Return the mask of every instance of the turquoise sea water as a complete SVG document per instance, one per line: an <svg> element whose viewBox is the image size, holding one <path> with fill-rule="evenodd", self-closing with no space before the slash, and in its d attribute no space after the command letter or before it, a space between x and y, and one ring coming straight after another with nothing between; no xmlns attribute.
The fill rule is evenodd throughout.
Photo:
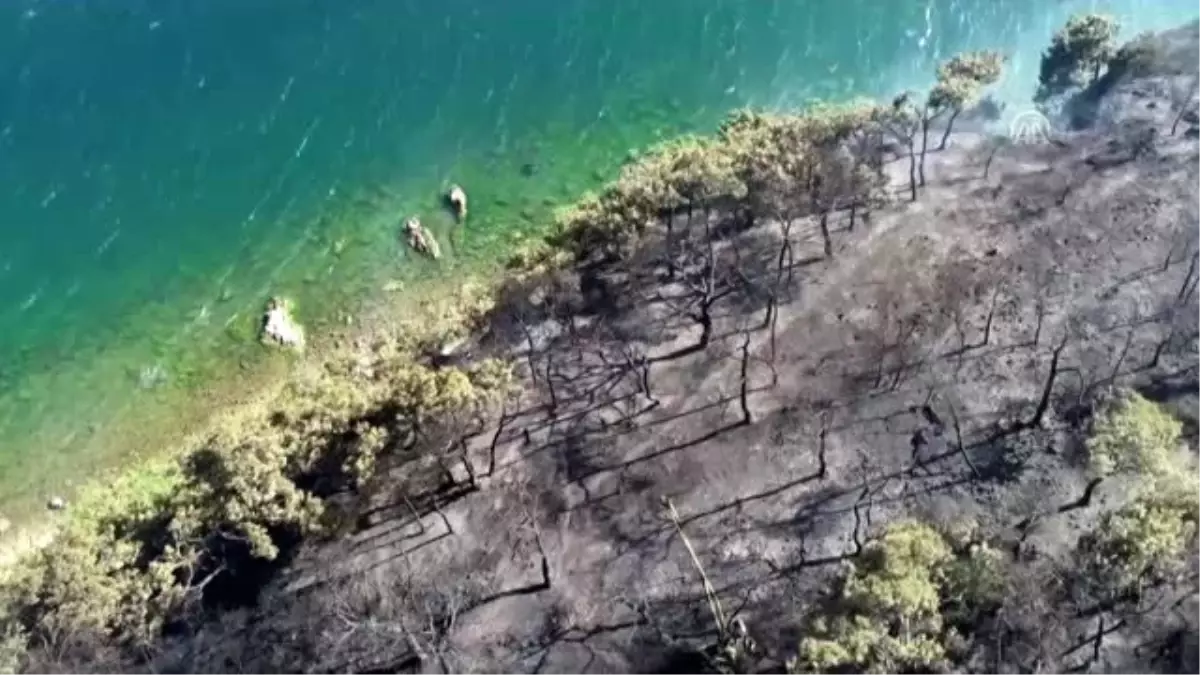
<svg viewBox="0 0 1200 675"><path fill-rule="evenodd" d="M965 48L998 47L1013 55L1013 74L1001 89L1015 101L1032 91L1038 52L1072 11L1102 9L1119 15L1127 32L1170 27L1199 14L1194 0L924 0L0 0L0 490L0 503L45 495L69 475L85 473L100 453L145 451L114 439L105 429L136 427L137 421L234 361L259 358L253 325L267 295L277 292L298 299L302 319L314 324L333 319L390 278L417 279L497 257L512 238L545 222L550 210L611 176L630 150L683 131L710 129L726 111L744 104L787 108L815 98L890 93L926 82L935 62ZM442 240L447 257L438 266L416 259L399 244L397 224L406 213L420 213ZM438 193L448 181L463 183L472 198L469 223L457 232L438 208Z"/></svg>

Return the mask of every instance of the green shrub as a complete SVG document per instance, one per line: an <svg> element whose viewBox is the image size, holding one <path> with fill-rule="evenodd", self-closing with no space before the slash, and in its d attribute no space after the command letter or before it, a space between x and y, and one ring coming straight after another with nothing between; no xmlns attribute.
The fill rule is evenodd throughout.
<svg viewBox="0 0 1200 675"><path fill-rule="evenodd" d="M181 617L214 577L236 573L249 557L270 561L279 555L280 534L292 538L325 531L325 501L306 487L314 473L343 473L352 488L371 476L379 455L406 443L418 443L442 420L472 414L506 391L512 374L504 363L487 360L466 368L432 369L405 358L404 350L382 352L376 377L347 376L348 372L332 367L326 376L289 387L266 413L230 422L201 442L176 465L111 483L76 505L58 536L46 547L7 570L0 584L0 667L12 661L26 635L30 646L56 654L74 645L116 645L137 650L152 646L168 622Z"/></svg>
<svg viewBox="0 0 1200 675"><path fill-rule="evenodd" d="M985 543L972 543L963 554L958 556L946 566L942 593L945 617L957 625L973 625L980 617L998 609L1002 603L1005 590L1008 560L1003 553Z"/></svg>
<svg viewBox="0 0 1200 675"><path fill-rule="evenodd" d="M1108 71L1117 74L1137 77L1152 74L1163 60L1165 53L1161 41L1151 32L1144 32L1120 47L1108 64Z"/></svg>
<svg viewBox="0 0 1200 675"><path fill-rule="evenodd" d="M1133 499L1119 510L1105 513L1095 530L1081 539L1079 549L1086 582L1103 594L1137 594L1145 584L1167 579L1179 569L1186 553L1194 549L1200 517L1200 482L1197 478L1194 460L1180 443L1182 424L1159 405L1132 391L1118 391L1105 402L1093 420L1092 431L1087 443L1091 470L1098 478L1121 473L1134 479Z"/></svg>
<svg viewBox="0 0 1200 675"><path fill-rule="evenodd" d="M12 674L21 672L25 662L28 636L22 628L14 622L0 622L0 674Z"/></svg>
<svg viewBox="0 0 1200 675"><path fill-rule="evenodd" d="M1172 471L1176 465L1182 424L1158 405L1135 392L1121 390L1106 402L1093 420L1092 429L1087 445L1091 470L1099 477L1120 473L1154 475Z"/></svg>
<svg viewBox="0 0 1200 675"><path fill-rule="evenodd" d="M1139 498L1117 511L1106 514L1096 529L1081 540L1081 551L1089 582L1105 594L1137 594L1148 584L1169 579L1184 567L1187 554L1194 553L1197 537L1197 522L1200 509L1194 490L1186 499L1174 499L1154 496Z"/></svg>
<svg viewBox="0 0 1200 675"><path fill-rule="evenodd" d="M956 551L950 539L930 526L913 522L893 523L880 538L867 544L860 559L850 563L839 588L829 600L828 608L813 619L794 659L788 662L790 672L921 672L943 668L957 639L956 625L969 629L974 621L998 607L1005 586L1006 560L1002 554L978 542Z"/></svg>

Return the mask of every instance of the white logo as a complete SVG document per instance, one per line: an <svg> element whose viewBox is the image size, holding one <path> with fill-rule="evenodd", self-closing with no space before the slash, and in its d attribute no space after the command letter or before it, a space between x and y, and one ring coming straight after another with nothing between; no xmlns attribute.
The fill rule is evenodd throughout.
<svg viewBox="0 0 1200 675"><path fill-rule="evenodd" d="M1025 144L1046 143L1051 140L1051 125L1049 119L1038 111L1028 110L1020 113L1012 120L1009 126L1009 138L1015 144Z"/></svg>

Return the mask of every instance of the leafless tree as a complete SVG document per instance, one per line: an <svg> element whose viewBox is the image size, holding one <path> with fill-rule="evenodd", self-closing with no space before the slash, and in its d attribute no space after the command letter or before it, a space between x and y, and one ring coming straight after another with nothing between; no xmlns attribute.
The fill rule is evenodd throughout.
<svg viewBox="0 0 1200 675"><path fill-rule="evenodd" d="M1172 123L1170 132L1172 136L1176 135L1179 124L1192 105L1200 88L1200 76L1193 76L1184 81L1176 81L1171 88L1171 103L1175 113Z"/></svg>
<svg viewBox="0 0 1200 675"><path fill-rule="evenodd" d="M1062 354L1068 344L1069 331L1064 331L1062 338L1052 351L1047 374L1044 381L1042 393L1034 413L1030 419L1024 426L1031 428L1040 426L1045 415L1048 412L1055 382L1060 372L1060 363Z"/></svg>
<svg viewBox="0 0 1200 675"><path fill-rule="evenodd" d="M904 146L907 152L909 161L909 172L910 200L915 202L918 198L918 155L916 145L916 138L922 128L922 116L913 111L911 99L912 93L905 93L897 96L893 103L891 114L883 118L881 122L889 134Z"/></svg>
<svg viewBox="0 0 1200 675"><path fill-rule="evenodd" d="M749 329L743 329L740 350L740 367L739 402L742 413L741 423L747 426L753 423L754 419L749 403L749 394L751 389L750 380L751 350L750 352L751 336Z"/></svg>

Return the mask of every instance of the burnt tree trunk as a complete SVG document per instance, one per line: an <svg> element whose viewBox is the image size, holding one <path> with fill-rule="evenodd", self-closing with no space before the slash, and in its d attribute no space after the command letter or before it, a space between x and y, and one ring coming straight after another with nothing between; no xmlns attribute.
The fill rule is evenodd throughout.
<svg viewBox="0 0 1200 675"><path fill-rule="evenodd" d="M794 250L791 238L791 231L794 225L794 221L790 218L786 218L781 222L782 238L777 263L777 271L781 273L786 269L787 273L789 286L793 280L795 263L794 254Z"/></svg>
<svg viewBox="0 0 1200 675"><path fill-rule="evenodd" d="M769 345L770 367L772 375L772 388L778 385L778 374L776 365L777 357L777 339L778 317L777 297L773 293L769 300L770 306L772 308L769 329Z"/></svg>
<svg viewBox="0 0 1200 675"><path fill-rule="evenodd" d="M489 477L494 476L497 464L496 458L499 442L508 421L507 410L507 401L503 401L501 407L500 415L495 433L493 435L489 447L489 455L487 475Z"/></svg>
<svg viewBox="0 0 1200 675"><path fill-rule="evenodd" d="M931 121L927 114L922 116L921 125L921 146L918 170L919 180L919 184L922 188L926 186L926 182L925 165L928 147L928 141L929 129Z"/></svg>
<svg viewBox="0 0 1200 675"><path fill-rule="evenodd" d="M1176 298L1178 304L1182 304L1189 295L1188 290L1196 273L1198 261L1200 261L1200 252L1191 257L1188 270Z"/></svg>
<svg viewBox="0 0 1200 675"><path fill-rule="evenodd" d="M1074 510L1087 507L1090 505L1096 490L1102 482L1102 479L1097 477L1090 480L1085 488L1084 492L1079 498L1072 502L1059 507L1057 513L1062 514Z"/></svg>
<svg viewBox="0 0 1200 675"><path fill-rule="evenodd" d="M1167 347L1172 343L1176 335L1176 331L1173 326L1167 334L1156 346L1151 359L1147 367L1152 369L1158 367L1162 356Z"/></svg>
<svg viewBox="0 0 1200 675"><path fill-rule="evenodd" d="M990 342L997 303L1000 291L997 288L993 293L988 314L986 318L983 336L981 346L988 346Z"/></svg>
<svg viewBox="0 0 1200 675"><path fill-rule="evenodd" d="M909 156L910 199L913 202L917 201L918 197L917 168L917 159L915 146L915 142L911 138L908 142Z"/></svg>
<svg viewBox="0 0 1200 675"><path fill-rule="evenodd" d="M549 398L549 412L553 418L558 409L558 405L557 392L555 387L553 371L553 349L548 349L546 355L546 371L545 376Z"/></svg>
<svg viewBox="0 0 1200 675"><path fill-rule="evenodd" d="M1193 78L1192 83L1185 98L1178 103L1178 109L1172 123L1170 133L1172 136L1176 135L1178 127L1189 106L1190 102L1200 88L1200 77Z"/></svg>
<svg viewBox="0 0 1200 675"><path fill-rule="evenodd" d="M711 230L711 220L706 217L704 226L706 251L703 285L703 297L700 303L699 313L696 319L701 326L702 331L699 342L701 349L707 348L712 338L713 330L712 308L716 301L716 261L715 244Z"/></svg>
<svg viewBox="0 0 1200 675"><path fill-rule="evenodd" d="M1059 372L1059 364L1061 356L1067 344L1069 334L1065 333L1063 338L1053 351L1047 376L1039 403L1031 419L1025 426L1032 428L1039 426L1049 408L1054 384Z"/></svg>
<svg viewBox="0 0 1200 675"><path fill-rule="evenodd" d="M945 150L947 146L949 138L952 132L952 128L954 123L961 112L961 108L955 108L952 112L948 120L939 145L939 150Z"/></svg>
<svg viewBox="0 0 1200 675"><path fill-rule="evenodd" d="M750 391L750 383L749 379L750 373L750 346L751 338L749 330L744 332L741 348L741 376L739 397L742 414L741 424L747 426L753 423L753 416L749 404L748 399Z"/></svg>
<svg viewBox="0 0 1200 675"><path fill-rule="evenodd" d="M668 214L666 217L666 235L665 246L666 250L667 276L668 280L674 281L676 276L676 268L674 256L674 245L675 239L674 224L675 214Z"/></svg>
<svg viewBox="0 0 1200 675"><path fill-rule="evenodd" d="M1121 351L1109 377L1109 382L1115 382L1119 375L1122 367L1132 346L1136 329L1135 327L1131 327L1128 332Z"/></svg>
<svg viewBox="0 0 1200 675"><path fill-rule="evenodd" d="M823 209L819 219L819 224L823 242L824 254L826 258L832 257L833 252L832 243L828 222L829 216L829 209Z"/></svg>
<svg viewBox="0 0 1200 675"><path fill-rule="evenodd" d="M990 175L990 170L995 158L1002 147L1002 143L996 140L993 144L985 163L983 177L984 181L988 179Z"/></svg>
<svg viewBox="0 0 1200 675"><path fill-rule="evenodd" d="M827 438L828 430L824 425L819 434L818 457L818 470L817 477L822 480L826 479L828 469L827 462Z"/></svg>
<svg viewBox="0 0 1200 675"><path fill-rule="evenodd" d="M1046 303L1040 296L1035 302L1036 320L1034 332L1031 343L1032 347L1037 347L1040 342L1040 336L1043 328L1046 311Z"/></svg>
<svg viewBox="0 0 1200 675"><path fill-rule="evenodd" d="M963 438L961 424L956 407L951 402L949 409L956 437L956 444L959 453L975 479L981 479L983 477L971 458L965 446Z"/></svg>

